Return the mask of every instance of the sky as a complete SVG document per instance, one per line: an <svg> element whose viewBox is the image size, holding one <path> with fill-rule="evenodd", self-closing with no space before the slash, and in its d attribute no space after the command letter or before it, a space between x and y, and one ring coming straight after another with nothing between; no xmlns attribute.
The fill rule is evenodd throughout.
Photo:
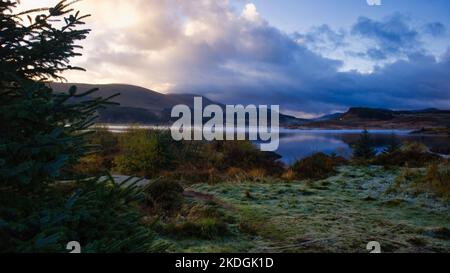
<svg viewBox="0 0 450 273"><path fill-rule="evenodd" d="M73 64L86 68L87 72L72 72L65 74L68 81L99 84L118 83L138 85L163 93L190 93L202 95L222 103L265 104L279 104L282 112L300 117L314 117L339 111L355 106L388 108L395 109L450 108L450 0L381 0L381 5L369 5L367 0L128 0L85 0L74 5L84 13L93 14L86 22L93 32L83 43L83 56L73 60ZM53 5L57 1L45 0L22 0L20 9Z"/></svg>

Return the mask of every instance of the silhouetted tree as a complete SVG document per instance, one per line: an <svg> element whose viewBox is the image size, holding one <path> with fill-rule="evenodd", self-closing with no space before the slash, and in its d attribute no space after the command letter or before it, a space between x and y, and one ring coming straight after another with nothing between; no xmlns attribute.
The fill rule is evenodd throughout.
<svg viewBox="0 0 450 273"><path fill-rule="evenodd" d="M369 131L365 129L362 133L359 140L358 141L354 147L354 151L353 152L354 158L359 159L369 159L375 156L375 150L374 150Z"/></svg>
<svg viewBox="0 0 450 273"><path fill-rule="evenodd" d="M389 139L387 147L383 150L383 153L386 154L390 154L395 152L399 150L401 146L401 142L397 136L393 133L392 133Z"/></svg>

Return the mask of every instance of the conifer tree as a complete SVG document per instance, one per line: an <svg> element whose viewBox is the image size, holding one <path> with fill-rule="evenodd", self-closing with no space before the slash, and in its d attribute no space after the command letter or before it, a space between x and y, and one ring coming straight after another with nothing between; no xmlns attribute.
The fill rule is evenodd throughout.
<svg viewBox="0 0 450 273"><path fill-rule="evenodd" d="M369 131L365 129L360 136L360 137L358 141L354 147L354 151L353 152L354 158L359 159L369 159L375 156L375 153Z"/></svg>
<svg viewBox="0 0 450 273"><path fill-rule="evenodd" d="M389 139L388 145L387 146L384 150L383 153L386 154L391 154L399 150L401 146L401 143L397 136L393 133L392 133Z"/></svg>
<svg viewBox="0 0 450 273"><path fill-rule="evenodd" d="M82 27L88 15L83 15L73 9L72 4L79 1L61 1L51 8L41 8L17 13L19 1L0 0L0 192L0 252L64 252L68 241L79 240L85 252L153 251L159 249L154 243L150 229L142 225L140 213L130 203L143 195L133 184L126 188L117 185L111 177L86 179L66 189L61 182L61 170L76 163L81 157L93 151L94 147L89 146L85 137L95 120L97 109L111 103L108 98L92 98L96 89L80 93L74 85L65 93L54 92L48 82L64 79L62 73L69 70L84 70L70 65L70 59L80 55L78 42L85 39L90 30Z"/></svg>

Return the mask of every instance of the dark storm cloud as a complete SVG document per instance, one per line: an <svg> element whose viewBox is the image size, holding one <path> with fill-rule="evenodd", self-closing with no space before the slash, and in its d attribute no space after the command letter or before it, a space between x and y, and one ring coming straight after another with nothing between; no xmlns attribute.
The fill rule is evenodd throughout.
<svg viewBox="0 0 450 273"><path fill-rule="evenodd" d="M432 23L426 24L424 27L424 31L434 37L440 37L445 35L447 31L447 29L445 25L439 22L434 22Z"/></svg>
<svg viewBox="0 0 450 273"><path fill-rule="evenodd" d="M351 32L354 35L358 35L364 38L370 39L374 41L378 47L378 51L380 51L385 55L398 55L406 52L410 52L416 50L421 46L421 42L419 40L419 35L418 31L408 25L407 20L402 15L396 14L383 21L378 21L365 17L360 17L355 25L353 25ZM380 53L375 55L379 57Z"/></svg>
<svg viewBox="0 0 450 273"><path fill-rule="evenodd" d="M293 38L311 48L318 51L323 50L334 50L340 47L347 46L346 37L347 33L343 30L335 31L328 25L325 24L318 27L314 27L308 32L304 34L298 33L298 32L293 34Z"/></svg>

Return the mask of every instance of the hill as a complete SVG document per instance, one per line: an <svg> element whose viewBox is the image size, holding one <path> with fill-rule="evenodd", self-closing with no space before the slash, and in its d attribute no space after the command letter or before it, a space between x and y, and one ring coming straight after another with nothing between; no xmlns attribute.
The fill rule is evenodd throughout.
<svg viewBox="0 0 450 273"><path fill-rule="evenodd" d="M348 129L352 128L385 129L410 129L433 128L445 128L450 126L450 111L447 110L431 109L404 111L396 111L387 109L355 107L350 109L345 113L332 115L330 118L321 120L313 120L305 125L305 127L312 128L321 128Z"/></svg>
<svg viewBox="0 0 450 273"><path fill-rule="evenodd" d="M194 97L200 96L193 94L163 94L152 90L137 86L132 85L116 84L93 85L91 84L52 83L51 85L56 91L63 92L67 91L71 85L77 85L79 92L86 91L93 88L100 88L94 96L108 97L115 94L120 93L120 96L114 98L113 101L119 103L121 106L112 106L102 110L99 113L98 123L119 124L128 124L165 125L170 124L173 119L170 117L171 109L175 106L181 104L186 105L193 109ZM280 124L285 127L290 126L301 126L309 120L299 119L291 116L280 114ZM213 104L224 106L207 98L202 96L204 107Z"/></svg>

